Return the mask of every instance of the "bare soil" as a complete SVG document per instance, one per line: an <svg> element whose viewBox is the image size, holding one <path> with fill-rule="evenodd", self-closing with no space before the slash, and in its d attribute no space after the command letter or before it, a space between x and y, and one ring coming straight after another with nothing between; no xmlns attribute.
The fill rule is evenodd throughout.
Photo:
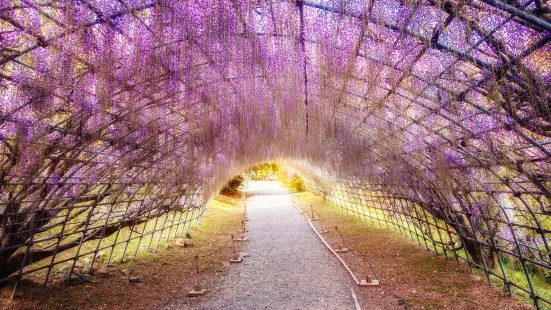
<svg viewBox="0 0 551 310"><path fill-rule="evenodd" d="M338 228L342 245L352 251L341 255L359 279L365 278L364 265L362 255L364 250L369 263L386 290L381 286L374 288L356 288L363 309L403 309L404 305L399 305L399 299L404 299L408 309L530 309L534 307L515 297L511 297L494 286L488 285L485 278L471 273L466 264L435 255L422 247L417 243L391 230L378 228L355 216L344 212L336 206L308 193L301 193L299 203L305 212L311 219L311 209L320 220L315 222L318 230L329 230L323 237L335 248L339 247L335 225Z"/></svg>
<svg viewBox="0 0 551 310"><path fill-rule="evenodd" d="M207 212L199 228L192 228L190 232L192 245L184 248L175 245L173 241L163 246L155 253L143 253L133 260L107 268L108 274L101 276L92 276L82 283L69 285L57 280L57 284L46 287L30 278L20 281L14 300L10 302L9 299L13 286L8 285L0 289L0 309L149 309L159 309L173 300L185 296L196 282L202 283L215 276L229 271L226 264L232 252L229 246L231 234L237 234L241 227L242 211L238 206L239 200L227 197L215 202ZM140 276L140 283L130 283L127 277L121 271L125 269L130 270L130 276ZM195 256L200 256L199 264L201 273L197 274L195 270Z"/></svg>
<svg viewBox="0 0 551 310"><path fill-rule="evenodd" d="M196 282L223 287L226 279L246 273L250 266L233 267L227 263L232 251L227 242L231 234L240 235L242 217L239 199L223 197L207 212L200 229L195 228L191 230L193 246L188 248L176 247L173 242L154 253L144 253L129 262L108 268L108 274L102 276L96 275L79 284L70 285L61 283L45 287L31 278L21 281L14 300L9 302L12 285L0 288L0 309L142 309L193 308L211 305L216 296L210 295L191 301L186 294ZM377 228L370 224L309 193L301 193L300 205L304 208L305 213L309 215L311 203L315 216L321 219L315 224L319 230L330 230L324 237L336 248L338 243L334 227L338 227L341 237L342 246L349 248L353 252L341 255L359 279L364 275L363 259L360 254L365 250L370 264L384 287L368 288L354 287L363 309L403 309L404 305L398 303L403 298L408 309L532 309L531 305L508 295L493 286L489 286L483 277L472 274L466 265L434 255L415 242L393 231ZM130 283L122 272L123 268L130 270L132 276L139 276L142 283ZM196 275L194 260L196 255L200 256L200 273ZM270 253L267 249L264 254L257 254L256 261L263 262L262 257L269 259ZM248 243L238 243L238 251L244 251ZM334 257L328 256L326 261L335 261ZM236 272L238 268L246 268L241 272Z"/></svg>

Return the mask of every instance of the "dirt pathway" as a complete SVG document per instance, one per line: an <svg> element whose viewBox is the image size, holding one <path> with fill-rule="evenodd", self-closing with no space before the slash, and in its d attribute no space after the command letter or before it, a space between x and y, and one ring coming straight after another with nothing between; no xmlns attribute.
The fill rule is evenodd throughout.
<svg viewBox="0 0 551 310"><path fill-rule="evenodd" d="M292 205L290 195L265 195L254 196L248 200L249 232L250 243L247 250L250 254L243 262L232 267L228 275L216 280L216 284L208 295L201 299L188 303L174 304L168 309L324 309L355 309L350 291L351 281L343 269L315 235L304 219Z"/></svg>

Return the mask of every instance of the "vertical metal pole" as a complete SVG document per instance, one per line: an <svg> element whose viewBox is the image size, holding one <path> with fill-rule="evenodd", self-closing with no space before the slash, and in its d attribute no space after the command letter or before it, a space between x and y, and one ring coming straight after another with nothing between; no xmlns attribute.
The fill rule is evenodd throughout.
<svg viewBox="0 0 551 310"><path fill-rule="evenodd" d="M82 233L76 253L74 257L72 266L69 273L68 279L70 280L72 276L76 263L79 258L80 251L84 242L84 240L90 224L91 217L97 203L97 201L96 200L93 207L91 207L86 219L86 225Z"/></svg>
<svg viewBox="0 0 551 310"><path fill-rule="evenodd" d="M337 226L335 226L335 230L338 244L338 250L342 250L341 238L340 237L339 231Z"/></svg>
<svg viewBox="0 0 551 310"><path fill-rule="evenodd" d="M238 259L238 258L235 246L234 236L232 234L231 236L231 241L232 245L233 257L234 259Z"/></svg>
<svg viewBox="0 0 551 310"><path fill-rule="evenodd" d="M145 221L143 224L143 227L139 238L138 243L134 252L134 256L136 256L141 245L141 243L145 235L146 230L150 220L151 214L151 213L153 210L154 209L150 209L147 214Z"/></svg>
<svg viewBox="0 0 551 310"><path fill-rule="evenodd" d="M199 285L199 275L200 271L199 266L199 257L197 254L195 257L195 264L196 278L195 282L194 291L201 291L201 287Z"/></svg>
<svg viewBox="0 0 551 310"><path fill-rule="evenodd" d="M115 235L115 239L112 244L111 249L107 263L109 265L111 261L113 254L114 250L117 245L118 238L120 234L121 229L120 225L121 226L120 222L125 219L126 216L130 207L131 202L126 203L126 207L121 219L118 224L119 228L116 233ZM110 207L112 208L115 206L111 205ZM145 203L145 202L146 201L142 202Z"/></svg>
<svg viewBox="0 0 551 310"><path fill-rule="evenodd" d="M17 278L15 283L10 297L10 301L12 301L15 296L15 295L18 285L19 282L22 277L24 268L28 258L30 250L31 249L33 244L36 227L36 218L37 214L36 212L32 215L31 224L31 235L28 241L27 241L25 253L18 273Z"/></svg>
<svg viewBox="0 0 551 310"><path fill-rule="evenodd" d="M149 251L151 247L151 245L153 241L155 232L156 232L157 223L158 223L159 216L156 216L154 226L152 232L148 235L151 235L151 237L148 244L147 251Z"/></svg>
<svg viewBox="0 0 551 310"><path fill-rule="evenodd" d="M189 209L186 209L185 212L185 216L184 220L182 224L182 228L179 234L182 235L184 235L184 233L186 226L188 222L188 220L190 213Z"/></svg>
<svg viewBox="0 0 551 310"><path fill-rule="evenodd" d="M367 283L369 283L371 282L371 278L367 262L367 257L365 249L365 247L362 251L363 264L364 268L365 278Z"/></svg>
<svg viewBox="0 0 551 310"><path fill-rule="evenodd" d="M110 207L108 213L106 217L105 223L102 229L102 233L98 241L90 266L88 273L91 274L93 270L94 265L96 260L97 254L101 245L102 240L103 240L106 228L108 226L110 217L112 212L113 207ZM109 189L110 185L108 185L107 187L107 191Z"/></svg>
<svg viewBox="0 0 551 310"><path fill-rule="evenodd" d="M169 215L169 211L166 211L168 212L164 215L164 219L162 227L160 230L159 239L158 237L156 248L158 249L159 246L165 229L167 218L168 220Z"/></svg>
<svg viewBox="0 0 551 310"><path fill-rule="evenodd" d="M68 210L67 208L67 213L63 222L61 230L59 234L58 235L56 244L53 255L52 255L50 263L45 277L44 286L47 286L50 274L55 262L55 259L58 253L59 246L63 237L68 220L74 206L74 201L75 199L73 197L73 203L72 201L71 206Z"/></svg>
<svg viewBox="0 0 551 310"><path fill-rule="evenodd" d="M184 199L184 202L182 206L181 205L181 210L175 230L174 236L175 238L178 234L178 230L180 226L182 223L182 219L183 215L185 212L185 203L187 199L187 195ZM185 218L184 221L185 223Z"/></svg>

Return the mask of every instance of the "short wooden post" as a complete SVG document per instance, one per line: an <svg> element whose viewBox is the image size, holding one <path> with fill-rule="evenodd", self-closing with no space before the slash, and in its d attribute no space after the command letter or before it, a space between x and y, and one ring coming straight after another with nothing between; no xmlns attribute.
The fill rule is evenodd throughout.
<svg viewBox="0 0 551 310"><path fill-rule="evenodd" d="M199 256L195 256L195 265L196 275L195 284L193 287L192 291L188 292L188 297L196 297L205 295L208 291L207 289L202 287L199 283L199 275L200 271L199 266Z"/></svg>
<svg viewBox="0 0 551 310"><path fill-rule="evenodd" d="M245 236L245 235L243 231L241 231L241 237L239 238L233 239L236 241L245 241L250 240L246 237Z"/></svg>
<svg viewBox="0 0 551 310"><path fill-rule="evenodd" d="M339 231L337 226L335 226L336 235L338 244L338 247L336 251L335 249L335 252L340 253L347 253L348 251L348 249L343 246Z"/></svg>
<svg viewBox="0 0 551 310"><path fill-rule="evenodd" d="M313 209L313 204L311 203L310 202L311 214L312 221L315 221L319 219L315 217Z"/></svg>
<svg viewBox="0 0 551 310"><path fill-rule="evenodd" d="M362 258L363 262L365 279L360 281L359 285L362 286L376 286L380 285L378 280L374 280L372 279L368 264L367 257L365 249L363 249L362 252Z"/></svg>
<svg viewBox="0 0 551 310"><path fill-rule="evenodd" d="M230 258L230 263L240 263L242 262L242 258L238 255L236 250L234 237L235 236L231 235L231 239L233 255L231 259Z"/></svg>
<svg viewBox="0 0 551 310"><path fill-rule="evenodd" d="M247 205L245 199L243 202L243 210L242 214L246 216L247 214Z"/></svg>

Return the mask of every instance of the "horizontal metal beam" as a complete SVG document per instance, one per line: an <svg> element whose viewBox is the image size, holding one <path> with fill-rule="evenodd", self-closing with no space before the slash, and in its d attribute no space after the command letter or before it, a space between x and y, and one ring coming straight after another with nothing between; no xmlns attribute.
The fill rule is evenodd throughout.
<svg viewBox="0 0 551 310"><path fill-rule="evenodd" d="M494 7L504 11L517 17L529 23L537 26L547 31L551 32L551 23L544 20L525 11L504 3L494 0L481 0L481 1Z"/></svg>

